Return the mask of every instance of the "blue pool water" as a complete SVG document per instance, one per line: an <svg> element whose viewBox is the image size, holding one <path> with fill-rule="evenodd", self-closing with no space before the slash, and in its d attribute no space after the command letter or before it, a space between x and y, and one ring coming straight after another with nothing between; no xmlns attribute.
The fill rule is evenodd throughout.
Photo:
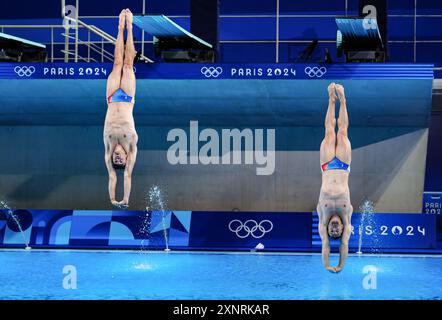
<svg viewBox="0 0 442 320"><path fill-rule="evenodd" d="M332 274L322 268L320 254L266 254L198 253L114 251L30 250L0 250L0 299L442 299L442 256L387 256L377 255L349 256L345 270L339 274ZM67 265L73 265L77 272L77 289L64 289L63 284L63 268ZM376 266L376 289L364 289L363 280L367 275L362 272L366 265ZM332 263L336 262L338 256L332 256Z"/></svg>

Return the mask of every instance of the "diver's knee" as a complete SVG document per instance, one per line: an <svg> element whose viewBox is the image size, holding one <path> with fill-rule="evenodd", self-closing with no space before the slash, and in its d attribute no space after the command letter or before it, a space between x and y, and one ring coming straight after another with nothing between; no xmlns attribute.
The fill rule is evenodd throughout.
<svg viewBox="0 0 442 320"><path fill-rule="evenodd" d="M129 72L133 71L133 64L125 61L123 65L123 71L125 72Z"/></svg>
<svg viewBox="0 0 442 320"><path fill-rule="evenodd" d="M348 141L348 129L345 125L344 127L340 127L338 130L337 135L338 139L347 139Z"/></svg>
<svg viewBox="0 0 442 320"><path fill-rule="evenodd" d="M123 61L119 59L117 60L115 60L113 66L113 70L121 71L123 67Z"/></svg>

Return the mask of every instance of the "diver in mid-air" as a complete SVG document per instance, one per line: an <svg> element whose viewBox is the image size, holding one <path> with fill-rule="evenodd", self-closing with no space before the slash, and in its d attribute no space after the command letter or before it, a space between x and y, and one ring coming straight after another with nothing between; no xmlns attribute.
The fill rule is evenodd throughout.
<svg viewBox="0 0 442 320"><path fill-rule="evenodd" d="M351 217L353 212L353 208L350 201L350 193L348 184L350 171L351 155L351 146L347 132L349 123L348 118L344 88L342 85L331 83L328 87L329 99L329 103L325 121L325 136L320 147L320 159L322 174L322 182L317 209L319 217L319 232L322 242L322 261L325 268L332 272L338 272L343 269L348 253L348 245L351 232ZM329 237L336 239L341 239L339 264L335 267L331 267L329 263L330 248ZM335 118L335 106L337 98L339 98L340 105L338 121ZM338 127L337 134L335 131L337 122Z"/></svg>
<svg viewBox="0 0 442 320"><path fill-rule="evenodd" d="M129 9L123 9L119 16L118 36L115 46L114 62L113 69L108 78L106 92L108 106L104 126L103 136L105 149L105 162L109 176L108 190L111 204L119 208L127 208L129 205L129 200L131 189L131 184L132 172L136 161L138 136L135 127L133 115L133 110L135 101L136 81L133 64L136 53L133 40L132 26L133 16ZM122 201L117 201L115 196L117 180L116 169L120 169L124 170L124 195ZM124 31L126 28L127 34L126 46L124 43Z"/></svg>

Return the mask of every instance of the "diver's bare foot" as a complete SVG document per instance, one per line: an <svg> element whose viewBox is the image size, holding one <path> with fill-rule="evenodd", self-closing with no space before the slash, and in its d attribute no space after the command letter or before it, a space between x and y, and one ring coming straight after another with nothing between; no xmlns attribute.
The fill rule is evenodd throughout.
<svg viewBox="0 0 442 320"><path fill-rule="evenodd" d="M337 100L336 99L336 94L335 89L336 85L335 83L331 83L328 87L329 99L333 101Z"/></svg>
<svg viewBox="0 0 442 320"><path fill-rule="evenodd" d="M125 9L126 17L126 28L132 28L133 19L133 15L131 11L129 9Z"/></svg>
<svg viewBox="0 0 442 320"><path fill-rule="evenodd" d="M343 86L339 84L335 84L335 88L340 101L345 101L346 97L345 99L345 93L344 88Z"/></svg>
<svg viewBox="0 0 442 320"><path fill-rule="evenodd" d="M119 15L119 27L117 27L121 30L124 30L126 21L125 22L126 18L126 12L124 8Z"/></svg>

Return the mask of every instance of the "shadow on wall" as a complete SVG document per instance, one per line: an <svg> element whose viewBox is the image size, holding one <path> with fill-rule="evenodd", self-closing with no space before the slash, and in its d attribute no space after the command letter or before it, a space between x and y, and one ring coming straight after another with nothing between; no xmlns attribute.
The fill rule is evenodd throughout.
<svg viewBox="0 0 442 320"><path fill-rule="evenodd" d="M321 180L318 151L287 151L277 152L275 174L268 176L256 176L255 166L236 165L226 166L183 165L173 166L166 161L166 150L140 150L137 165L134 172L131 201L131 210L143 210L146 204L145 199L146 192L153 183L159 183L167 187L169 207L174 210L196 210L229 211L236 207L242 211L297 211L310 212L316 208ZM12 206L20 208L63 209L111 209L107 193L107 174L103 161L103 150L100 139L91 139L82 145L88 157L82 161L74 159L77 151L66 147L65 143L83 137L99 135L102 128L87 129L76 127L76 135L69 128L40 129L43 136L50 132L52 137L65 131L64 143L50 143L55 154L48 161L41 153L32 157L31 143L26 147L10 144L11 149L18 159L11 159L1 174L0 190ZM364 199L374 201L377 212L420 212L426 154L427 128L416 131L354 149L350 179L351 198L355 210ZM122 177L119 171L119 188L116 193L121 195ZM39 130L31 127L34 137L38 137ZM365 135L376 128L365 129Z"/></svg>
<svg viewBox="0 0 442 320"><path fill-rule="evenodd" d="M318 43L315 47L311 47L313 41L317 41L319 38L314 28L309 28L304 30L303 30L302 34L289 38L289 40L297 40L301 39L306 40L306 43L292 43L286 46L288 53L288 57L290 62L298 63L309 62L313 62L317 63L323 60L323 55L320 48L322 46Z"/></svg>
<svg viewBox="0 0 442 320"><path fill-rule="evenodd" d="M425 173L426 150L428 134L427 128L354 150L353 149L352 172L350 176L350 187L353 204L355 211L365 199L373 201L377 212L420 212L422 203L422 196Z"/></svg>
<svg viewBox="0 0 442 320"><path fill-rule="evenodd" d="M7 195L7 199L13 199L20 202L27 200L43 199L47 198L50 194L59 188L65 181L69 179L69 176L57 177L55 180L53 175L29 175Z"/></svg>

